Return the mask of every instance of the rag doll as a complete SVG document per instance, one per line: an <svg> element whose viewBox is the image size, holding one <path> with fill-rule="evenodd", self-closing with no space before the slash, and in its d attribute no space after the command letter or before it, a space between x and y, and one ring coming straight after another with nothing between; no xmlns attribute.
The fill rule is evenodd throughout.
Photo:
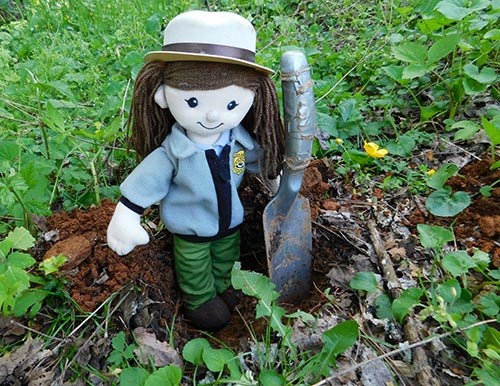
<svg viewBox="0 0 500 386"><path fill-rule="evenodd" d="M215 331L227 325L238 298L231 287L230 275L233 266L240 256L240 226L243 221L243 207L237 191L246 170L259 174L265 181L278 177L283 157L284 131L280 118L276 91L269 76L272 71L255 63L255 30L246 19L233 13L219 12L189 11L172 19L165 30L163 50L148 53L145 58L146 63L139 73L135 83L129 123L132 129L132 141L140 162L120 186L122 195L108 228L108 246L120 255L125 255L138 245L146 244L150 238L139 222L144 209L156 203L160 204L160 216L167 230L173 234L175 269L184 304L184 316L200 329Z"/></svg>

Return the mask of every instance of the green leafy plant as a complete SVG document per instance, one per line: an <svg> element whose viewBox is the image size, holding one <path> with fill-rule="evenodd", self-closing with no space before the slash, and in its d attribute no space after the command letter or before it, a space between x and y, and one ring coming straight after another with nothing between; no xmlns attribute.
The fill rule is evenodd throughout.
<svg viewBox="0 0 500 386"><path fill-rule="evenodd" d="M468 354L476 366L471 375L474 379L487 385L495 385L493 381L498 375L496 364L500 358L500 333L496 327L481 322L485 318L493 318L486 321L491 323L498 319L500 308L500 270L489 268L491 260L488 254L480 250L474 250L473 255L463 250L449 250L447 245L454 240L453 233L448 229L438 226L419 224L417 228L421 245L432 253L434 262L428 280L420 279L420 287L411 287L402 291L396 299L391 300L387 294L380 294L375 301L377 316L382 319L392 319L401 324L412 311L414 315L422 320L431 318L440 324L441 328L453 334L453 342ZM375 275L371 272L358 272L350 282L351 288L375 294L381 290ZM486 286L489 290L474 294L477 289L469 287L468 277L480 273L488 284L494 284Z"/></svg>
<svg viewBox="0 0 500 386"><path fill-rule="evenodd" d="M16 220L17 225L22 225L34 232L31 216L32 214L45 215L49 213L48 203L43 197L48 197L48 177L50 170L43 161L39 161L29 155L24 156L20 146L15 141L0 140L0 178L0 215L9 215Z"/></svg>
<svg viewBox="0 0 500 386"><path fill-rule="evenodd" d="M306 313L300 312L293 314L287 314L285 309L277 304L279 294L275 289L269 278L255 272L241 270L239 263L234 266L232 273L232 284L234 288L240 290L247 295L258 298L257 311L257 317L267 319L269 323L266 335L267 339L264 343L266 348L263 353L264 357L259 363L265 364L261 371L261 378L270 380L268 385L278 384L300 384L310 382L318 376L327 376L331 368L336 366L336 357L355 344L359 335L357 322L351 320L343 321L322 334L324 344L319 353L312 355L305 352L299 352L291 339L291 329L282 319L300 318L306 323L315 320L312 316ZM270 332L276 334L279 339L280 346L278 357L274 358L268 355L270 351ZM282 368L276 368L280 362Z"/></svg>
<svg viewBox="0 0 500 386"><path fill-rule="evenodd" d="M424 75L436 69L440 60L444 58L454 51L459 41L460 37L455 34L451 34L435 41L428 49L425 45L415 42L404 42L399 45L392 48L392 53L395 58L409 64L396 69L401 70L401 77L398 81L413 79ZM391 70L395 70L394 66Z"/></svg>
<svg viewBox="0 0 500 386"><path fill-rule="evenodd" d="M421 288L409 288L401 292L400 296L392 301L387 294L382 294L378 296L375 303L377 311L377 315L382 318L394 319L400 323L402 323L404 319L419 302L424 292ZM374 272L357 272L350 282L350 288L358 290L365 291L369 293L375 293L380 290L380 287Z"/></svg>
<svg viewBox="0 0 500 386"><path fill-rule="evenodd" d="M323 376L328 376L331 368L336 366L336 357L354 345L357 340L359 335L357 323L351 319L338 324L334 327L323 333L324 345L320 353L313 357L310 362L306 365L306 369L310 371L316 371Z"/></svg>
<svg viewBox="0 0 500 386"><path fill-rule="evenodd" d="M0 242L0 310L5 315L13 315L17 316L26 315L29 317L35 316L41 308L43 300L52 293L48 290L56 280L47 276L44 277L36 276L30 273L30 269L35 266L36 260L30 255L26 251L34 246L34 239L26 229L22 228L17 228L11 231L5 239ZM49 271L54 272L67 260L59 257L57 261L51 261L52 268ZM47 269L47 262L45 265L40 265L42 269ZM38 286L31 286L36 283Z"/></svg>
<svg viewBox="0 0 500 386"><path fill-rule="evenodd" d="M491 148L491 157L493 163L491 167L492 170L497 169L500 165L498 162L495 162L495 150L497 145L500 145L500 114L497 114L494 119L490 121L483 117L482 118L482 126L486 133L491 143L490 150Z"/></svg>
<svg viewBox="0 0 500 386"><path fill-rule="evenodd" d="M126 336L125 332L121 331L112 339L112 345L113 349L107 359L108 364L110 364L113 370L119 369L120 379L120 386L179 386L182 375L182 371L179 367L171 365L149 371L145 368L140 366L135 356L134 352L138 347L135 343L128 344L126 340Z"/></svg>
<svg viewBox="0 0 500 386"><path fill-rule="evenodd" d="M107 361L113 368L120 367L124 367L128 365L129 361L135 358L134 351L138 346L134 344L127 344L125 332L121 331L112 339L112 345L113 349L107 359Z"/></svg>
<svg viewBox="0 0 500 386"><path fill-rule="evenodd" d="M203 365L213 373L217 374L216 380L220 381L225 370L229 370L229 379L236 380L242 379L239 362L236 354L228 349L224 348L214 349L205 338L198 338L189 341L184 347L182 353L184 359L195 366L194 378L196 378L198 368Z"/></svg>
<svg viewBox="0 0 500 386"><path fill-rule="evenodd" d="M353 277L350 282L350 287L357 290L362 290L371 293L376 292L379 285L375 275L373 272L358 272Z"/></svg>
<svg viewBox="0 0 500 386"><path fill-rule="evenodd" d="M392 54L394 58L405 63L405 65L391 65L383 67L386 74L403 86L410 92L421 111L421 120L426 121L436 115L448 111L448 118L454 118L459 108L466 102L467 98L484 92L495 83L498 77L494 69L488 65L489 59L494 57L496 40L495 36L496 7L488 1L436 0L426 4L416 5L415 10L420 16L417 25L420 32L392 47ZM430 104L423 104L417 96L422 89L428 89L434 96Z"/></svg>
<svg viewBox="0 0 500 386"><path fill-rule="evenodd" d="M469 120L465 120L452 123L448 130L458 129L455 133L454 139L458 141L471 139L475 134L479 132L482 128L486 134L490 142L490 151L492 163L491 170L497 169L500 165L496 160L496 148L500 143L500 114L496 113L491 121L484 116L481 117L481 125L478 124Z"/></svg>
<svg viewBox="0 0 500 386"><path fill-rule="evenodd" d="M441 323L447 323L453 328L461 328L476 322L479 316L498 317L500 298L498 291L498 270L489 270L490 256L486 253L477 249L471 257L466 251L441 252L444 245L451 237L448 230L440 227L425 227L421 224L419 231L423 245L434 250L435 253L440 255L442 268L445 273L453 278L440 282L432 296L432 303L421 311L421 317L431 316ZM496 328L489 326L481 326L468 331L465 337L457 339L457 343L465 349L471 357L478 359L479 365L473 373L477 378L487 384L492 384L487 380L496 378L497 372L494 368L500 357L500 341L498 337L500 333ZM473 292L468 287L467 278L471 271L479 272L484 275L486 279L497 283L496 288L486 293L474 297Z"/></svg>
<svg viewBox="0 0 500 386"><path fill-rule="evenodd" d="M449 178L456 174L458 171L458 167L453 164L444 164L428 179L427 184L430 188L437 189L426 198L426 208L433 214L437 216L444 216L446 217L455 216L469 206L471 202L471 198L466 192L460 191L452 192L451 187L445 185Z"/></svg>
<svg viewBox="0 0 500 386"><path fill-rule="evenodd" d="M151 373L142 368L134 367L128 367L121 370L120 377L120 386L179 386L182 378L182 371L178 366L169 365L156 370Z"/></svg>

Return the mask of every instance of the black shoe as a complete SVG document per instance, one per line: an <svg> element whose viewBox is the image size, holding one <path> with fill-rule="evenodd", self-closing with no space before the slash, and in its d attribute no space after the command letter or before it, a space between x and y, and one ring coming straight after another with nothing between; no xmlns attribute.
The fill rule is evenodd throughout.
<svg viewBox="0 0 500 386"><path fill-rule="evenodd" d="M243 297L243 293L241 291L233 289L234 288L230 287L220 295L222 299L226 304L231 313L240 302L241 298Z"/></svg>
<svg viewBox="0 0 500 386"><path fill-rule="evenodd" d="M223 328L230 322L231 314L225 302L220 296L217 296L203 304L194 310L185 310L184 315L193 325L200 329L212 332L218 331Z"/></svg>

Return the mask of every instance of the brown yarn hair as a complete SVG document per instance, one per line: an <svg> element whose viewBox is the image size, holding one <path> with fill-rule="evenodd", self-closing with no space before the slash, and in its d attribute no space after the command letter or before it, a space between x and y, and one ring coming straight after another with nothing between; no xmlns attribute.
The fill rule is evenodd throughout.
<svg viewBox="0 0 500 386"><path fill-rule="evenodd" d="M139 160L143 159L151 152L158 147L170 132L175 120L169 110L160 108L154 100L154 95L159 86L163 84L182 90L212 90L234 85L249 89L254 92L255 96L253 105L241 123L263 150L263 156L261 168L263 178L274 178L279 174L284 155L284 129L279 114L279 106L275 87L270 77L249 67L224 63L187 61L173 62L154 61L146 64L139 73L135 82L131 110L128 123L128 127L132 129L131 142L137 153Z"/></svg>

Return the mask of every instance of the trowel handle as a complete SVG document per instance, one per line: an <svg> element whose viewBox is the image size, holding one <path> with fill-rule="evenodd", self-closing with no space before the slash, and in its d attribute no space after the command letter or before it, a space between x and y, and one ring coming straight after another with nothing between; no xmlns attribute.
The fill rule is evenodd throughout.
<svg viewBox="0 0 500 386"><path fill-rule="evenodd" d="M286 163L291 169L296 170L305 169L311 158L312 143L316 128L316 116L315 101L313 91L313 82L310 75L310 70L304 53L297 51L287 51L281 57L281 75L283 96L284 116L286 135Z"/></svg>
<svg viewBox="0 0 500 386"><path fill-rule="evenodd" d="M316 128L316 116L315 101L313 91L313 82L310 75L310 70L304 53L297 51L287 51L281 57L281 75L283 96L284 116L286 135L286 144L285 148L286 156L286 165L293 170L304 170L311 158L312 142Z"/></svg>
<svg viewBox="0 0 500 386"><path fill-rule="evenodd" d="M311 159L312 143L316 128L316 111L313 90L313 82L310 76L310 70L304 53L297 51L287 51L281 57L281 74L286 138L285 153L285 164L278 194L290 205L300 191L304 170Z"/></svg>

